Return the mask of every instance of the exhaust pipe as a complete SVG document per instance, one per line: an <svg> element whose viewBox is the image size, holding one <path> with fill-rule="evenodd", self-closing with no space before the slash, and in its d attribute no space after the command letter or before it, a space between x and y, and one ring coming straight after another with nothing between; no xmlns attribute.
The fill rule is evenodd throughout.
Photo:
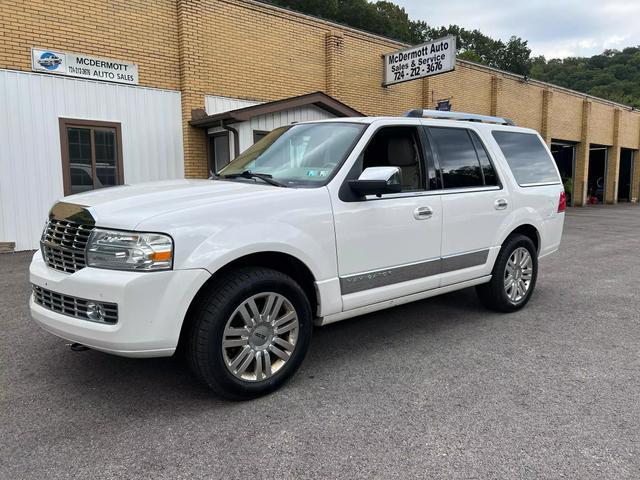
<svg viewBox="0 0 640 480"><path fill-rule="evenodd" d="M70 345L70 349L75 352L80 352L90 350L90 348L86 346L79 343L73 343Z"/></svg>

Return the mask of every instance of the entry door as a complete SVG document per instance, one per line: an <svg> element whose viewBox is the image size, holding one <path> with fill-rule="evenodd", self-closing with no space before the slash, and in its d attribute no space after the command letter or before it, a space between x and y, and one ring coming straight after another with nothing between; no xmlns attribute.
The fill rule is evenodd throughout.
<svg viewBox="0 0 640 480"><path fill-rule="evenodd" d="M510 198L506 189L502 188L486 149L479 136L472 129L449 127L429 127L428 133L442 180L442 210L443 220L442 243L442 267L441 286L449 285L481 277L490 273L492 262L497 250L495 247L496 235L510 210Z"/></svg>
<svg viewBox="0 0 640 480"><path fill-rule="evenodd" d="M440 195L431 195L427 188L426 173L428 169L423 152L424 136L419 127L384 127L376 132L360 157L356 172L352 172L357 179L363 168L371 166L400 166L403 178L403 187L401 193L363 199L345 197L342 192L347 186L343 185L340 199L334 203L334 211L339 272L344 311L362 306L434 288L439 286L439 261L441 241L442 208Z"/></svg>

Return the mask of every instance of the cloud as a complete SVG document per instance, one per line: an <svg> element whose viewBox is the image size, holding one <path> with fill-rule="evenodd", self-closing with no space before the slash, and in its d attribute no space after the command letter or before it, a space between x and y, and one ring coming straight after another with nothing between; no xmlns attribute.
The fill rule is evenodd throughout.
<svg viewBox="0 0 640 480"><path fill-rule="evenodd" d="M528 41L533 55L544 55L548 58L572 56L591 56L609 48L621 48L640 44L640 32L637 28L637 19L640 15L640 2L629 0L531 0L527 2L510 1L506 7L504 0L450 0L438 3L421 0L392 0L405 8L411 19L421 19L434 26L456 24L469 29L478 29L489 36L506 40L514 34Z"/></svg>

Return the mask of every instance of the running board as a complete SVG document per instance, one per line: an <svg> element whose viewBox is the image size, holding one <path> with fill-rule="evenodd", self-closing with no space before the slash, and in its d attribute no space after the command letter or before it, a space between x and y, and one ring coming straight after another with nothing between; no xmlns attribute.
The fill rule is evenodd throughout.
<svg viewBox="0 0 640 480"><path fill-rule="evenodd" d="M491 281L491 275L487 275L479 278L446 286L424 291L361 307L315 319L315 325L322 326L366 314L420 300L485 283Z"/></svg>

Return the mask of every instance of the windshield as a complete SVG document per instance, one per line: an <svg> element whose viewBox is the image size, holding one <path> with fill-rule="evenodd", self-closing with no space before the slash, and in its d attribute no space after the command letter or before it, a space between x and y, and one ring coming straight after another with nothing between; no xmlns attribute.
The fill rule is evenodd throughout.
<svg viewBox="0 0 640 480"><path fill-rule="evenodd" d="M336 122L291 125L275 129L244 152L218 173L220 178L233 177L247 171L257 174L268 175L285 186L318 186L324 184L346 157L366 127L364 124Z"/></svg>

